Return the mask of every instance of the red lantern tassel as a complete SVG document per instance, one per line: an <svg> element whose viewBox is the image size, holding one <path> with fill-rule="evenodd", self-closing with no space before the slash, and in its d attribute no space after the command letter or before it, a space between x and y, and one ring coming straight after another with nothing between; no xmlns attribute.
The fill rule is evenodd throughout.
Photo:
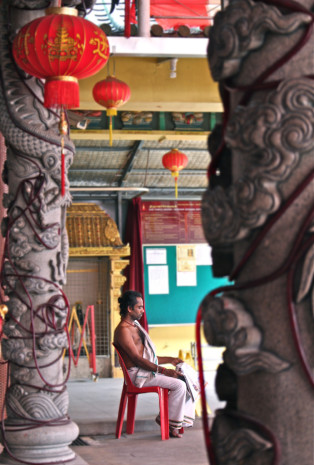
<svg viewBox="0 0 314 465"><path fill-rule="evenodd" d="M109 116L109 145L112 146L112 140L113 142L112 133L112 116Z"/></svg>
<svg viewBox="0 0 314 465"><path fill-rule="evenodd" d="M177 183L178 179L179 178L175 177L175 198L178 198L178 187Z"/></svg>
<svg viewBox="0 0 314 465"><path fill-rule="evenodd" d="M61 110L60 115L59 129L61 137L61 196L65 195L65 163L64 144L64 138L67 133L68 129L68 125L65 116L64 108L62 106Z"/></svg>
<svg viewBox="0 0 314 465"><path fill-rule="evenodd" d="M65 194L65 156L62 150L61 157L61 192L62 198Z"/></svg>
<svg viewBox="0 0 314 465"><path fill-rule="evenodd" d="M178 196L178 186L177 184L179 173L178 171L172 171L171 174L175 181L175 198L179 197Z"/></svg>
<svg viewBox="0 0 314 465"><path fill-rule="evenodd" d="M47 108L61 108L59 107L68 108L79 108L79 88L78 81L76 78L69 76L55 76L57 77L50 78L46 80L44 92L44 106Z"/></svg>
<svg viewBox="0 0 314 465"><path fill-rule="evenodd" d="M109 145L112 146L113 136L113 124L112 120L113 116L117 115L117 110L114 108L108 108L106 112L106 113L109 118Z"/></svg>

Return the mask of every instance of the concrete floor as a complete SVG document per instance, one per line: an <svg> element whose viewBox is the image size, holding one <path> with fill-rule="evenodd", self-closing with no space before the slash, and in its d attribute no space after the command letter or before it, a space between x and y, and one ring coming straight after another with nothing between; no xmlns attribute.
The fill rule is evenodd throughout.
<svg viewBox="0 0 314 465"><path fill-rule="evenodd" d="M165 441L161 441L160 428L155 422L155 418L158 413L158 396L154 392L139 396L136 412L135 431L133 435L126 435L125 430L125 425L120 439L115 438L116 421L123 382L122 379L103 378L95 382L91 379L70 381L67 385L70 399L69 412L70 418L79 426L80 434L77 440L71 446L76 455L75 459L69 462L61 462L68 465L188 465L209 465L206 450L201 418L196 418L193 428L186 429L181 439L171 438ZM223 405L216 397L213 386L213 379L209 379L206 391L208 403L212 412ZM22 462L11 461L1 454L0 463L6 465L18 465ZM61 465L60 461L53 465ZM209 413L209 423L212 418Z"/></svg>
<svg viewBox="0 0 314 465"><path fill-rule="evenodd" d="M86 445L73 445L72 448L79 457L71 464L76 465L147 465L205 465L209 464L206 451L201 419L197 418L193 428L186 429L182 439L171 438L167 441L161 441L160 430L154 420L158 412L158 396L154 394L139 395L136 413L135 431L133 435L122 434L120 439L115 438L115 428L123 380L107 378L95 382L91 380L77 381L69 381L68 386L70 401L69 413L72 420L77 423L80 429L80 440ZM223 406L216 397L213 387L213 379L209 379L207 390L207 401L212 411Z"/></svg>
<svg viewBox="0 0 314 465"><path fill-rule="evenodd" d="M179 465L209 465L206 453L203 433L200 428L185 430L182 440L172 438L167 441L161 441L159 432L136 432L132 435L122 435L119 440L115 439L114 435L93 438L93 443L89 446L76 446L71 448L89 465ZM81 465L85 465L83 461Z"/></svg>

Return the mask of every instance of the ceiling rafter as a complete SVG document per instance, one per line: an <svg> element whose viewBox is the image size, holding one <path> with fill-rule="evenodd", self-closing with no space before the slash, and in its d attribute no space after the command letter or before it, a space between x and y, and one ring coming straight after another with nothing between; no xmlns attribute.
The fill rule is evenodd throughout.
<svg viewBox="0 0 314 465"><path fill-rule="evenodd" d="M119 152L124 152L128 150L132 150L134 144L127 146L105 147L90 146L92 145L84 146L76 145L75 152L88 152L89 154L93 152L102 152L106 153ZM164 152L166 148L162 147L150 147L143 145L140 150L147 151ZM204 148L197 147L190 146L192 147L185 146L184 151L187 152L204 152ZM143 143L146 141L142 141Z"/></svg>
<svg viewBox="0 0 314 465"><path fill-rule="evenodd" d="M114 168L77 168L71 170L70 174L73 173L110 173L116 173L117 170ZM180 176L193 175L204 175L204 170L200 169L185 169L180 172ZM154 174L165 175L169 176L169 172L162 168L158 169L150 168L147 175ZM144 169L138 169L134 168L128 172L131 174L146 174L148 170Z"/></svg>
<svg viewBox="0 0 314 465"><path fill-rule="evenodd" d="M128 160L124 168L123 168L121 176L119 180L118 185L120 187L124 185L127 176L130 172L132 169L135 160L143 144L143 141L136 141L129 155Z"/></svg>

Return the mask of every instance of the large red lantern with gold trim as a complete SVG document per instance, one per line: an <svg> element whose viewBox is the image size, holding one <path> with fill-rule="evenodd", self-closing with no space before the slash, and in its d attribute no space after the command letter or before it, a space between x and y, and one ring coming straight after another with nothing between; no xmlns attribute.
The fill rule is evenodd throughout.
<svg viewBox="0 0 314 465"><path fill-rule="evenodd" d="M107 76L107 78L97 83L96 84L93 89L93 96L96 102L103 106L107 108L106 113L109 118L109 142L112 146L112 117L117 114L117 108L123 105L130 99L131 93L129 86L124 82L118 79L113 76Z"/></svg>
<svg viewBox="0 0 314 465"><path fill-rule="evenodd" d="M79 92L78 79L89 77L103 68L109 57L109 44L105 33L98 27L89 21L77 16L77 10L73 8L56 8L46 9L46 16L38 18L21 28L13 43L13 55L18 66L31 75L46 80L44 92L44 105L49 108L57 107L70 108L75 108L79 106Z"/></svg>
<svg viewBox="0 0 314 465"><path fill-rule="evenodd" d="M188 157L177 149L172 149L172 150L168 152L163 156L162 160L163 166L167 169L171 171L171 175L174 177L175 181L175 196L177 199L178 195L178 189L177 184L179 173L179 172L187 166L188 161Z"/></svg>
<svg viewBox="0 0 314 465"><path fill-rule="evenodd" d="M77 16L78 12L75 8L55 7L46 10L46 16L40 17L23 26L13 41L13 55L18 66L30 75L46 80L44 90L44 107L60 109L61 163L61 195L65 195L65 169L64 138L68 132L68 126L63 109L79 108L79 90L78 79L86 78L101 70L109 59L109 44L105 33L98 27L89 21Z"/></svg>

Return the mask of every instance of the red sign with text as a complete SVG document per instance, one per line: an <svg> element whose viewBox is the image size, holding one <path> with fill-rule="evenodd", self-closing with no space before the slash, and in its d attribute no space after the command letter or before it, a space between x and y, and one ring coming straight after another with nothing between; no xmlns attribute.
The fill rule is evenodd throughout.
<svg viewBox="0 0 314 465"><path fill-rule="evenodd" d="M142 236L143 244L187 244L206 243L202 228L201 213L201 201L142 201Z"/></svg>

